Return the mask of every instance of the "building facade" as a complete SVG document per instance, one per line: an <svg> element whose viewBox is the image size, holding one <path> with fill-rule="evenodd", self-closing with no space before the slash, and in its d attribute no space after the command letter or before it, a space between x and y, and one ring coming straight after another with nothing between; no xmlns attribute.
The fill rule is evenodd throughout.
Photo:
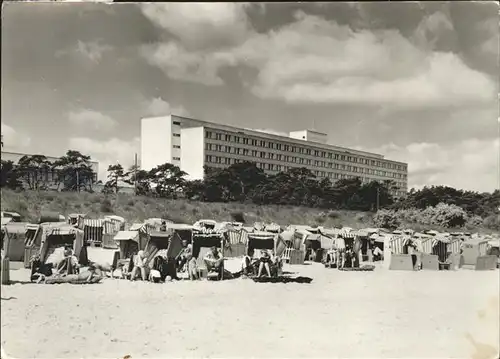
<svg viewBox="0 0 500 359"><path fill-rule="evenodd" d="M327 144L327 135L316 131L308 130L290 132L290 137L282 136L176 116L171 115L162 117L144 118L141 122L141 167L146 170L167 162L178 166L187 173L190 180L202 179L204 175L204 166L216 168L225 168L235 163L246 161L251 161L268 174L274 174L294 168L304 167L312 171L319 179L329 178L333 184L337 180L359 177L365 183L375 180L381 182L389 180L394 182L397 188L392 191L395 196L404 195L407 191L407 177L408 169L406 163L388 160L381 155Z"/></svg>
<svg viewBox="0 0 500 359"><path fill-rule="evenodd" d="M49 169L48 170L38 174L42 179L43 184L50 188L54 188L58 187L57 180L57 174L55 170ZM1 157L2 161L11 161L16 165L22 157L27 156L32 156L35 154L21 153L17 152L1 151ZM96 183L98 181L99 163L95 161L89 161L90 166L92 169L93 174L92 183ZM58 157L48 156L44 155L49 162L52 163L60 159ZM40 153L36 155L41 155Z"/></svg>

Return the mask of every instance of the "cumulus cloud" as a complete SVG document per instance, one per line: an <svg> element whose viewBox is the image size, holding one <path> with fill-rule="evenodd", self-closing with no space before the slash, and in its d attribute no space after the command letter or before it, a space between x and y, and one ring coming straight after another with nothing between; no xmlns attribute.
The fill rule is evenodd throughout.
<svg viewBox="0 0 500 359"><path fill-rule="evenodd" d="M75 46L69 49L64 49L56 52L56 57L76 55L83 59L87 60L91 63L99 63L102 59L105 54L113 49L110 45L104 44L99 41L94 41L86 42L79 40L78 41Z"/></svg>
<svg viewBox="0 0 500 359"><path fill-rule="evenodd" d="M127 170L134 163L136 153L140 153L140 138L138 137L128 140L124 140L117 138L111 138L105 141L101 141L85 137L74 137L69 139L69 148L80 151L85 154L90 155L92 159L99 162L99 168L98 179L104 182L107 180L107 169L109 165L119 163Z"/></svg>
<svg viewBox="0 0 500 359"><path fill-rule="evenodd" d="M426 185L447 185L452 187L470 190L491 192L499 187L500 173L500 139L485 140L471 139L449 144L427 143L413 143L406 146L398 146L394 144L388 144L378 148L364 149L373 152L383 154L389 159L408 163L408 172L409 188L420 188Z"/></svg>
<svg viewBox="0 0 500 359"><path fill-rule="evenodd" d="M245 3L151 3L140 5L144 15L150 19L153 23L160 27L165 29L172 34L190 49L211 48L229 46L237 44L246 37L251 28L250 24L245 13L244 8L249 5Z"/></svg>
<svg viewBox="0 0 500 359"><path fill-rule="evenodd" d="M436 12L423 19L416 32L416 41L405 38L397 30L379 30L359 29L355 31L349 27L320 17L299 12L295 13L295 21L267 33L258 33L250 28L241 6L213 4L205 4L218 10L204 15L190 7L189 15L184 16L185 7L172 6L161 7L155 4L143 8L144 13L155 23L178 36L178 40L143 49L143 54L150 63L162 69L170 78L212 85L222 85L223 81L218 72L222 67L241 65L254 69L257 75L252 81L246 81L255 95L264 98L273 98L293 102L386 105L408 107L459 106L487 103L492 100L498 91L496 82L484 74L468 67L459 56L450 51L433 51L437 40L447 34L453 36L454 26L443 12ZM193 42L195 33L206 44L215 45L217 41L210 41L211 36L228 40L218 32L222 30L241 41L223 41L223 45L215 47L200 46ZM491 50L493 46L487 42L486 47ZM213 26L204 27L205 23Z"/></svg>
<svg viewBox="0 0 500 359"><path fill-rule="evenodd" d="M199 83L207 85L222 85L223 81L219 74L219 69L223 66L233 65L236 63L234 57L227 53L221 52L214 52L206 53L202 51L188 51L181 45L175 42L168 42L168 43L153 45L146 45L141 48L141 53L148 63L161 69L169 78L177 80Z"/></svg>
<svg viewBox="0 0 500 359"><path fill-rule="evenodd" d="M2 150L11 151L21 151L25 149L30 146L31 142L31 138L28 136L15 130L14 128L6 124L2 123L1 126L1 130L3 146Z"/></svg>
<svg viewBox="0 0 500 359"><path fill-rule="evenodd" d="M97 111L86 109L81 109L83 110L69 112L68 117L70 124L84 128L90 128L95 130L104 131L108 131L114 128L117 124L116 120L108 116Z"/></svg>
<svg viewBox="0 0 500 359"><path fill-rule="evenodd" d="M254 131L266 133L275 135L289 137L289 133L285 132L277 131L278 130L268 129L264 128L264 129L259 128L255 129L251 128L246 128L246 129Z"/></svg>
<svg viewBox="0 0 500 359"><path fill-rule="evenodd" d="M348 26L340 26L333 22L329 22L319 17L302 14L297 15L297 21L273 33L252 38L236 51L240 58L245 58L246 62L260 69L257 81L252 89L257 96L268 98L280 98L290 102L304 102L388 105L411 107L423 107L490 102L496 92L496 84L485 75L466 66L459 57L451 53L435 52L429 53L417 47L397 32L390 30L382 30L375 32L365 30L353 32ZM268 48L267 53L261 50Z"/></svg>
<svg viewBox="0 0 500 359"><path fill-rule="evenodd" d="M181 116L189 116L188 111L182 106L177 107L173 106L168 102L159 97L148 101L144 101L143 105L145 114L147 116L159 116L164 115L173 114Z"/></svg>

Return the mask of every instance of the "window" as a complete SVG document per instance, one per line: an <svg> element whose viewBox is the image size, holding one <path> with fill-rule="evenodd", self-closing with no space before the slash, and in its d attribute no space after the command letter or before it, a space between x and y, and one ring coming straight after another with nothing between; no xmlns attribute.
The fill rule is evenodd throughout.
<svg viewBox="0 0 500 359"><path fill-rule="evenodd" d="M206 162L211 162L212 156L208 155L206 155L206 160L205 158Z"/></svg>
<svg viewBox="0 0 500 359"><path fill-rule="evenodd" d="M334 157L337 161L339 158L339 154L334 154Z"/></svg>
<svg viewBox="0 0 500 359"><path fill-rule="evenodd" d="M174 148L180 149L182 147L178 145L173 145L173 149Z"/></svg>
<svg viewBox="0 0 500 359"><path fill-rule="evenodd" d="M314 151L314 156L318 157L319 155L319 151L317 150Z"/></svg>
<svg viewBox="0 0 500 359"><path fill-rule="evenodd" d="M276 145L276 149L279 150L281 150L282 146L280 143L277 143Z"/></svg>
<svg viewBox="0 0 500 359"><path fill-rule="evenodd" d="M181 135L177 133L174 133L173 136L176 137L180 137Z"/></svg>
<svg viewBox="0 0 500 359"><path fill-rule="evenodd" d="M249 150L245 148L244 150L243 148L243 155L248 156Z"/></svg>
<svg viewBox="0 0 500 359"><path fill-rule="evenodd" d="M307 155L311 155L311 149L306 149L306 153Z"/></svg>
<svg viewBox="0 0 500 359"><path fill-rule="evenodd" d="M180 157L173 157L173 160L180 161Z"/></svg>
<svg viewBox="0 0 500 359"><path fill-rule="evenodd" d="M240 143L240 139L242 139L238 136L235 136L235 141L236 143Z"/></svg>
<svg viewBox="0 0 500 359"><path fill-rule="evenodd" d="M181 123L178 121L173 121L173 125L179 125L180 127Z"/></svg>
<svg viewBox="0 0 500 359"><path fill-rule="evenodd" d="M218 140L222 140L222 134L218 133L216 133L215 139Z"/></svg>
<svg viewBox="0 0 500 359"><path fill-rule="evenodd" d="M265 152L260 152L260 156L261 158L265 158Z"/></svg>
<svg viewBox="0 0 500 359"><path fill-rule="evenodd" d="M231 163L231 158L225 158L224 161L226 165L230 165Z"/></svg>
<svg viewBox="0 0 500 359"><path fill-rule="evenodd" d="M248 145L249 141L249 139L247 138L243 138L242 140L243 144Z"/></svg>
<svg viewBox="0 0 500 359"><path fill-rule="evenodd" d="M231 139L231 135L226 134L225 137L225 141L230 141Z"/></svg>
<svg viewBox="0 0 500 359"><path fill-rule="evenodd" d="M206 131L205 136L207 138L211 138L212 136L212 132L210 131Z"/></svg>
<svg viewBox="0 0 500 359"><path fill-rule="evenodd" d="M341 160L344 161L345 161L345 157L347 157L345 155L341 155Z"/></svg>

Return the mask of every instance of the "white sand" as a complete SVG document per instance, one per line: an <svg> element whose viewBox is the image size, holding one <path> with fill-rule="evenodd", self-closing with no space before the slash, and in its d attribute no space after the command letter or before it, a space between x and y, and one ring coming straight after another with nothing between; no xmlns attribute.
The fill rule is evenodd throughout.
<svg viewBox="0 0 500 359"><path fill-rule="evenodd" d="M285 270L314 278L312 284L265 284L243 279L220 282L192 282L186 281L163 284L109 280L97 285L54 285L18 284L2 287L1 318L1 345L10 358L59 358L94 357L118 358L130 354L132 358L147 357L291 357L450 358L494 358L498 351L499 325L499 271L475 272L470 270L431 272L407 272L389 271L379 267L373 272L341 272L316 265L285 266ZM90 253L92 260L111 261L112 251L95 250ZM24 269L11 271L11 279L26 281L29 273Z"/></svg>

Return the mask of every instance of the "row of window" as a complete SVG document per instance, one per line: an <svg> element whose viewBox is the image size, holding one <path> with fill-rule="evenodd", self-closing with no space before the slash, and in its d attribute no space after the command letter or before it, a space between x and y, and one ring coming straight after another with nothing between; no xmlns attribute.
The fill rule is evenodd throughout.
<svg viewBox="0 0 500 359"><path fill-rule="evenodd" d="M364 158L357 156L338 153L304 147L300 146L274 142L267 140L254 139L246 137L235 135L224 134L210 131L205 131L205 138L210 139L214 139L220 141L239 143L256 147L272 149L301 154L356 163L374 166L401 171L405 170L407 166L368 158ZM231 153L231 146L222 146L226 148L222 151Z"/></svg>
<svg viewBox="0 0 500 359"><path fill-rule="evenodd" d="M306 158L272 153L242 148L237 148L233 147L234 153L238 155L249 156L255 158L259 158L287 162L310 166L329 168L351 172L371 174L372 175L402 179L406 179L408 175L399 173L380 170L370 168L360 167L319 160L313 160ZM213 144L206 144L206 150L221 151L230 146L228 146Z"/></svg>
<svg viewBox="0 0 500 359"><path fill-rule="evenodd" d="M205 159L207 163L212 163L216 164L229 165L242 162L242 160L225 157L206 155ZM354 178L360 176L345 174L329 172L325 171L313 170L312 173L321 178L327 177L331 179L345 179ZM261 169L267 171L274 171L278 172L287 171L293 167L278 164L266 163L256 163L256 166ZM406 183L397 181L398 186L404 186ZM369 177L362 177L364 181L370 181ZM365 172L365 174L373 174L369 173Z"/></svg>

